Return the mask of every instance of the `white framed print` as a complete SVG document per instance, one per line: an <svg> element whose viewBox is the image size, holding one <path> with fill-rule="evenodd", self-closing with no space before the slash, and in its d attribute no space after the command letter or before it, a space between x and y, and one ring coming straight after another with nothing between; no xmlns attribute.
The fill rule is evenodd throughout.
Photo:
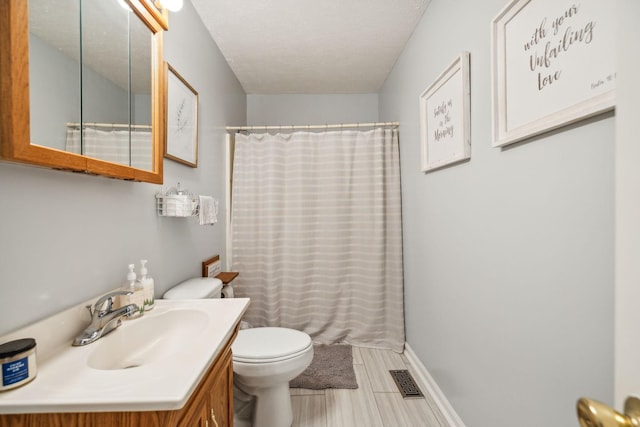
<svg viewBox="0 0 640 427"><path fill-rule="evenodd" d="M194 168L197 168L198 150L198 93L172 66L165 62L166 66L167 86L166 105L167 121L165 149L165 157Z"/></svg>
<svg viewBox="0 0 640 427"><path fill-rule="evenodd" d="M470 124L470 77L469 70L470 56L469 52L463 52L454 60L420 96L421 150L421 171L426 172L469 159L471 155Z"/></svg>
<svg viewBox="0 0 640 427"><path fill-rule="evenodd" d="M492 113L493 147L501 147L558 128L601 113L614 108L616 79L615 58L615 9L610 2L598 0L513 0L492 20Z"/></svg>

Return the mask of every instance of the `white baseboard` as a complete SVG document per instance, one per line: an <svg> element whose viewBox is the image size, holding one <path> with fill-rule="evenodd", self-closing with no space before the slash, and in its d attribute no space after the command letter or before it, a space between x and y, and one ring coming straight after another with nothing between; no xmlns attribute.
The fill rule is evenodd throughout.
<svg viewBox="0 0 640 427"><path fill-rule="evenodd" d="M465 426L433 378L419 359L408 343L405 343L405 348L404 353L408 360L414 368L419 378L417 379L419 383L425 385L427 389L424 391L430 395L448 424L448 427L465 427Z"/></svg>

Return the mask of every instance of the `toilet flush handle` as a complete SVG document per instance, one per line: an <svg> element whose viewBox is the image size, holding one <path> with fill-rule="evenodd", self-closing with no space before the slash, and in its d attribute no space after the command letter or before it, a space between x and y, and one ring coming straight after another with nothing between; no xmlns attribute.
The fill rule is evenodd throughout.
<svg viewBox="0 0 640 427"><path fill-rule="evenodd" d="M580 398L577 403L577 409L578 417L581 427L640 427L640 399L630 396L625 400L625 414L621 414L609 406L601 402L586 398Z"/></svg>

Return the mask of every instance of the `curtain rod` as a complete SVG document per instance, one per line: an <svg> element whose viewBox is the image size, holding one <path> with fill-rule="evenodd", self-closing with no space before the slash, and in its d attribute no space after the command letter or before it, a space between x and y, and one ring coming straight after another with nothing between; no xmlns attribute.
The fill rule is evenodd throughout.
<svg viewBox="0 0 640 427"><path fill-rule="evenodd" d="M285 125L241 126L227 126L226 131L240 131L263 130L307 130L330 129L360 128L377 127L397 127L401 124L398 122L375 122L371 123L340 124L310 125Z"/></svg>
<svg viewBox="0 0 640 427"><path fill-rule="evenodd" d="M115 128L130 128L151 129L151 125L131 125L127 124L105 123L94 123L92 122L74 123L69 122L65 124L68 127L73 127L88 126L92 127Z"/></svg>

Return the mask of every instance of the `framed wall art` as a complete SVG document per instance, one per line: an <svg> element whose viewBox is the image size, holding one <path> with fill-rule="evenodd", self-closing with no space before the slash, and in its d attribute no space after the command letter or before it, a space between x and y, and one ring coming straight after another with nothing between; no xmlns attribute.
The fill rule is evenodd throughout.
<svg viewBox="0 0 640 427"><path fill-rule="evenodd" d="M464 52L455 59L420 96L421 150L421 171L426 172L469 159L471 155L470 126L470 85L469 66L470 56L468 52Z"/></svg>
<svg viewBox="0 0 640 427"><path fill-rule="evenodd" d="M166 106L167 120L167 127L165 149L165 157L192 167L197 167L198 143L198 92L170 65L166 62L167 87Z"/></svg>
<svg viewBox="0 0 640 427"><path fill-rule="evenodd" d="M202 262L202 277L216 277L221 271L221 266L220 259L219 255L216 255L211 258Z"/></svg>
<svg viewBox="0 0 640 427"><path fill-rule="evenodd" d="M493 147L501 147L615 108L615 9L610 3L599 0L513 0L494 19L492 23L492 73Z"/></svg>

